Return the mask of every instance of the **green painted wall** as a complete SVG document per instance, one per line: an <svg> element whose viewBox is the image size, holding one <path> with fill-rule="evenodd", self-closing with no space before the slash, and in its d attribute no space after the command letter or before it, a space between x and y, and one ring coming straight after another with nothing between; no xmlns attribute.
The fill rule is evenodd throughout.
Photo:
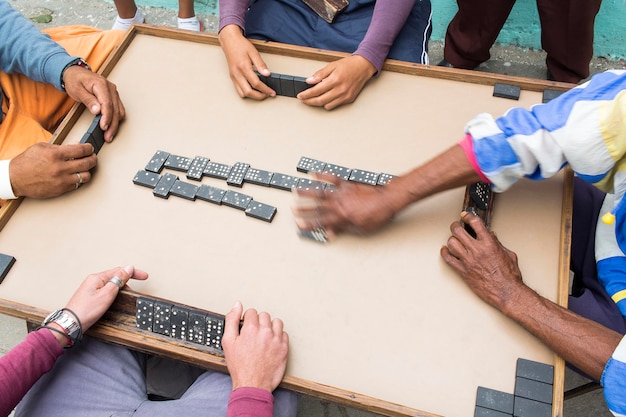
<svg viewBox="0 0 626 417"><path fill-rule="evenodd" d="M601 9L596 19L595 50L595 55L613 59L626 59L626 0L603 0ZM535 0L518 0L513 9L509 19L500 34L497 41L499 43L535 49L540 49L540 29ZM433 30L432 39L440 41L444 39L446 26L456 12L457 5L455 0L431 0L433 5ZM195 5L196 12L200 14L217 14L218 6L218 0L196 0ZM138 5L177 9L177 0L137 0Z"/></svg>
<svg viewBox="0 0 626 417"><path fill-rule="evenodd" d="M195 10L197 14L206 14L204 15L218 14L218 0L195 0ZM149 7L155 7L176 10L178 9L178 0L135 0L136 4L140 6ZM112 3L112 0L106 0L108 1Z"/></svg>

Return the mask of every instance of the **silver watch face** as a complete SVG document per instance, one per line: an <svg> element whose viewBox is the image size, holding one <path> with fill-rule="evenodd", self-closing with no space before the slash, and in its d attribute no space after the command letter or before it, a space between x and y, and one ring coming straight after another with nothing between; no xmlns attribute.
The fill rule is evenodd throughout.
<svg viewBox="0 0 626 417"><path fill-rule="evenodd" d="M63 313L62 310L57 310L52 312L43 320L42 325L43 326L51 322L56 321L57 318Z"/></svg>
<svg viewBox="0 0 626 417"><path fill-rule="evenodd" d="M43 323L45 325L54 322L64 329L70 338L74 339L78 338L80 331L80 326L72 315L63 310L57 310L46 317Z"/></svg>

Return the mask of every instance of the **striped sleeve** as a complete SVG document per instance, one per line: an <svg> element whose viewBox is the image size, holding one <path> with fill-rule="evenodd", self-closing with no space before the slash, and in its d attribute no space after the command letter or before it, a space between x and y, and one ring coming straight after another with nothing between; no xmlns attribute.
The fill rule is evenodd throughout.
<svg viewBox="0 0 626 417"><path fill-rule="evenodd" d="M490 181L495 191L504 191L521 178L540 180L553 176L568 164L579 177L607 193L601 214L609 214L607 224L599 220L596 232L596 257L599 279L622 313L626 317L626 205L624 196L626 192L626 71L608 71L596 75L588 82L565 93L548 103L534 106L530 109L514 108L501 117L495 119L487 114L480 114L467 124L466 132L471 139L471 146L461 140L461 145L467 154L470 148L473 154L467 158L479 172Z"/></svg>
<svg viewBox="0 0 626 417"><path fill-rule="evenodd" d="M625 167L623 160L626 155L626 71L607 71L593 77L589 82L573 89L546 104L536 105L530 109L513 108L504 115L496 119L487 114L479 114L466 125L466 133L471 134L475 157L480 170L492 183L496 191L504 191L522 177L539 180L553 176L567 164L581 177L608 192L614 188L614 173Z"/></svg>
<svg viewBox="0 0 626 417"><path fill-rule="evenodd" d="M615 416L622 417L626 416L626 337L623 338L607 363L600 381L604 389L604 394L606 403L609 409Z"/></svg>

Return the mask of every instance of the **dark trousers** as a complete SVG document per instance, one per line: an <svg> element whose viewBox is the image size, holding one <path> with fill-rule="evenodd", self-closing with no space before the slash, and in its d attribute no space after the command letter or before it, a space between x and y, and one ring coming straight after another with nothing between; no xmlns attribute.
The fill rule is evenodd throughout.
<svg viewBox="0 0 626 417"><path fill-rule="evenodd" d="M541 46L547 52L546 64L551 76L557 81L576 83L589 76L589 64L593 54L594 22L602 0L536 0L541 26ZM490 58L489 50L495 41L508 17L516 0L457 0L459 10L449 24L445 38L444 57L449 63L458 68L472 69Z"/></svg>
<svg viewBox="0 0 626 417"><path fill-rule="evenodd" d="M363 39L370 25L375 4L375 0L350 0L348 7L340 13L332 24L327 23L300 0L253 0L246 16L246 38L265 40L351 53L355 51ZM420 0L415 2L410 14L391 46L387 58L425 64L424 57L427 50L428 40L432 31L431 20L431 4L429 0Z"/></svg>

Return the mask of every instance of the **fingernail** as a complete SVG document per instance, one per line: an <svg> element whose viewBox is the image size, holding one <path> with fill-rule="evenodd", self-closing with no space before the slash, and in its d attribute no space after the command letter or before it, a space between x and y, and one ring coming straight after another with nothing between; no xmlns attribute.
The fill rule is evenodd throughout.
<svg viewBox="0 0 626 417"><path fill-rule="evenodd" d="M96 104L93 104L91 108L93 112L96 112L99 108L100 107Z"/></svg>
<svg viewBox="0 0 626 417"><path fill-rule="evenodd" d="M130 265L127 266L123 268L126 273L130 276L132 276L134 271L134 266Z"/></svg>
<svg viewBox="0 0 626 417"><path fill-rule="evenodd" d="M233 306L232 308L233 310L239 308L241 305L240 301L236 301L236 302Z"/></svg>

